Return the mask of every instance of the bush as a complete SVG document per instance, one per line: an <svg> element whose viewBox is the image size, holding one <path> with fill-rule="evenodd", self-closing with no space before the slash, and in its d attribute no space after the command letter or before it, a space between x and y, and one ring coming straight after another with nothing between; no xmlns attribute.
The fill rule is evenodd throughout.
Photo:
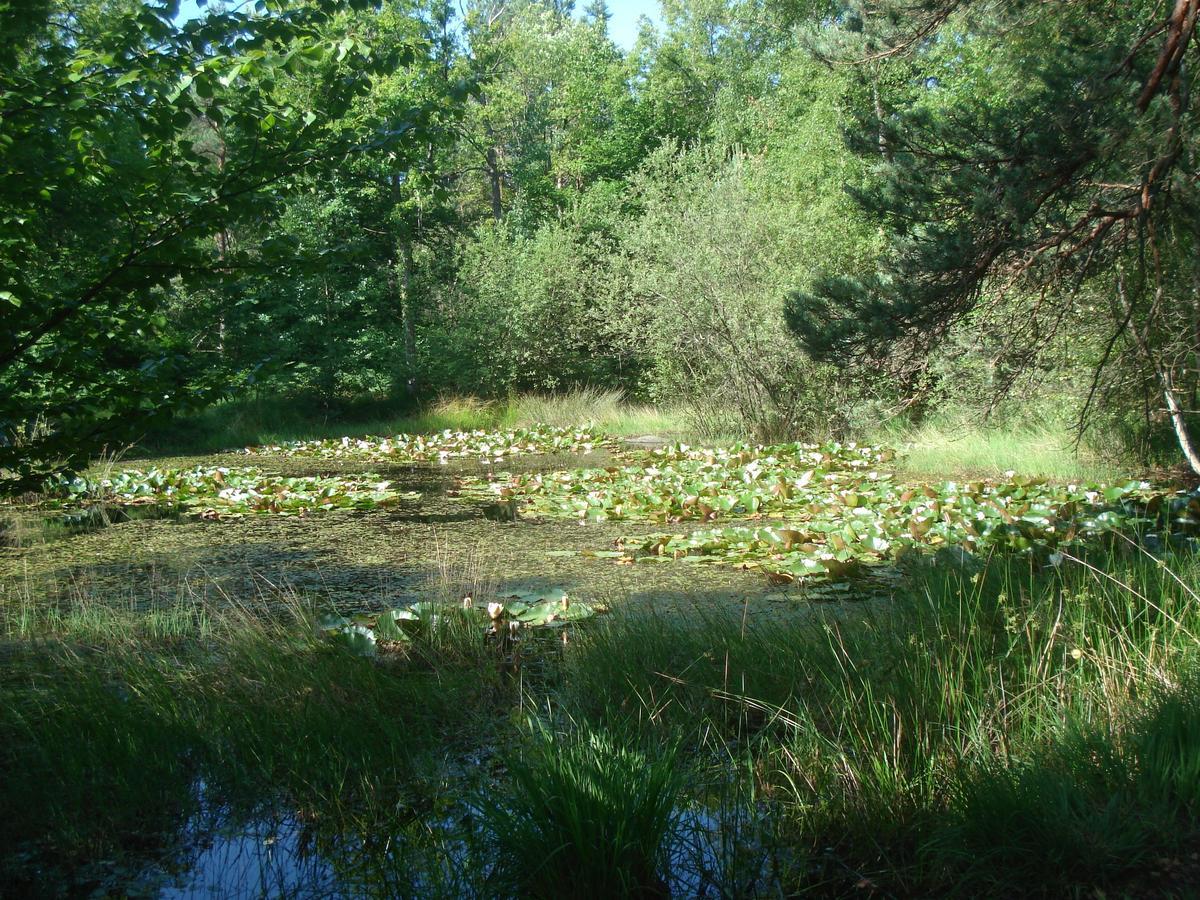
<svg viewBox="0 0 1200 900"><path fill-rule="evenodd" d="M571 224L549 223L529 235L504 225L484 225L463 252L457 286L436 325L423 331L421 357L425 362L424 382L488 396L528 391L548 392L586 385L621 387L622 361L605 342L600 299L611 287L591 241Z"/></svg>
<svg viewBox="0 0 1200 900"><path fill-rule="evenodd" d="M610 316L629 347L640 347L649 359L649 393L659 401L684 401L692 410L693 428L708 437L750 431L762 440L831 436L842 431L844 423L832 411L849 406L849 384L832 367L811 363L783 322L782 298L829 259L816 237L822 224L806 200L777 198L768 202L763 184L775 176L766 164L736 156L730 163L713 153L678 153L667 147L654 156L634 184L643 211L622 242L622 260L631 294L617 298Z"/></svg>

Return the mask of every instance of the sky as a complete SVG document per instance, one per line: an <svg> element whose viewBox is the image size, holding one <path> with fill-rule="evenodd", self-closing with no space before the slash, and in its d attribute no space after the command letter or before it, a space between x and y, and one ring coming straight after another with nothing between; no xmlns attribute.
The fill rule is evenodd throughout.
<svg viewBox="0 0 1200 900"><path fill-rule="evenodd" d="M609 32L614 42L627 50L631 49L638 35L638 21L641 16L647 16L656 24L662 24L657 0L607 0L612 17L609 26Z"/></svg>
<svg viewBox="0 0 1200 900"><path fill-rule="evenodd" d="M657 24L662 23L657 0L607 0L612 17L609 26L609 31L614 42L626 49L631 49L638 35L638 20L643 14ZM179 20L192 19L200 13L196 0L181 0ZM577 14L581 14L582 7L587 4L582 0L577 0Z"/></svg>

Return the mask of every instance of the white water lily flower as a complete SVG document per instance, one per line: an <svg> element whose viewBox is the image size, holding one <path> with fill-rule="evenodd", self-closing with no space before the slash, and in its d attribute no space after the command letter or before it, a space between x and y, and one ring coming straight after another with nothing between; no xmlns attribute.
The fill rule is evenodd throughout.
<svg viewBox="0 0 1200 900"><path fill-rule="evenodd" d="M494 620L500 617L504 612L505 608L503 604L498 602L490 602L487 607L487 611L490 618Z"/></svg>

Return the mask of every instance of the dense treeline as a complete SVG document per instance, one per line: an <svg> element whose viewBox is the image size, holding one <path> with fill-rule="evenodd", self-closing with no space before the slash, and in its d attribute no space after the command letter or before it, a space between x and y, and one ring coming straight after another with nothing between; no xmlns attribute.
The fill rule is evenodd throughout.
<svg viewBox="0 0 1200 900"><path fill-rule="evenodd" d="M214 12L181 25L174 9L124 0L24 0L0 7L0 309L1 468L25 483L106 443L142 434L156 415L237 392L313 392L329 403L363 393L421 400L446 392L494 395L591 385L691 406L700 425L746 428L766 437L852 431L889 414L915 415L948 400L985 412L1006 392L1058 400L1088 423L1142 440L1174 430L1185 450L1197 386L1197 161L1192 131L1196 1L1041 4L898 0L874 3L665 0L661 30L647 24L629 52L611 40L603 0L580 10L554 0L473 0L459 10L442 1L260 3L257 12Z"/></svg>

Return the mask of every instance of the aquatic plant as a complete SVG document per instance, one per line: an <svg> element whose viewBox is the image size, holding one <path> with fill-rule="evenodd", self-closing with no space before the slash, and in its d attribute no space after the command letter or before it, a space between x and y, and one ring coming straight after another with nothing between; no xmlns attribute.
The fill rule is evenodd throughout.
<svg viewBox="0 0 1200 900"><path fill-rule="evenodd" d="M247 448L245 454L328 459L360 459L379 462L445 462L453 458L478 458L483 461L492 461L525 454L569 453L587 452L613 443L612 439L590 426L566 427L535 425L524 429L459 431L449 429L430 435L418 434L293 441Z"/></svg>
<svg viewBox="0 0 1200 900"><path fill-rule="evenodd" d="M468 498L498 498L538 515L580 518L585 521L621 520L678 523L738 519L756 522L687 532L634 536L618 539L616 552L595 552L624 559L684 559L759 569L786 579L851 576L867 565L896 560L909 550L956 546L971 554L999 551L1034 552L1048 557L1114 532L1139 533L1148 547L1190 542L1200 520L1200 497L1155 489L1145 480L1115 485L1061 484L1011 474L1003 480L904 485L880 467L895 458L890 450L851 444L787 445L698 449L681 445L664 449L632 464L554 473L509 475L492 482L472 477L460 479L460 494Z"/></svg>
<svg viewBox="0 0 1200 900"><path fill-rule="evenodd" d="M854 490L833 490L788 513L786 523L750 527L739 526L618 539L617 545L629 559L647 556L732 564L789 579L817 576L842 577L858 574L864 566L901 560L910 551L957 547L961 563L974 554L1013 552L1033 554L1056 566L1066 553L1082 551L1086 546L1119 533L1136 534L1146 547L1194 544L1200 500L1193 496L1153 490L1145 481L1113 486L1056 486L1037 479L1012 478L1007 482L898 486L886 479L860 483Z"/></svg>
<svg viewBox="0 0 1200 900"><path fill-rule="evenodd" d="M410 642L415 635L435 629L451 622L477 629L481 635L509 643L522 628L554 628L583 620L608 610L605 606L572 599L564 591L538 592L527 591L499 595L496 600L479 607L469 595L458 603L423 601L374 613L359 613L347 616L332 612L322 615L317 622L318 632L362 655L374 655L379 641L401 643Z"/></svg>
<svg viewBox="0 0 1200 900"><path fill-rule="evenodd" d="M46 485L39 505L50 509L76 510L99 504L118 506L168 506L204 519L230 519L257 514L291 516L304 515L311 511L340 508L367 509L418 499L421 494L397 490L391 482L369 473L354 477L285 477L250 468L200 466L190 470L172 469L127 470L100 478L91 478L85 475L68 478L60 477Z"/></svg>
<svg viewBox="0 0 1200 900"><path fill-rule="evenodd" d="M481 804L485 829L495 850L496 866L493 876L502 895L549 897L668 897L666 874L668 837L677 820L677 805L684 781L674 744L646 753L630 741L629 734L580 727L570 734L557 734L542 722L532 722L529 746L506 757L504 787L485 796Z"/></svg>

